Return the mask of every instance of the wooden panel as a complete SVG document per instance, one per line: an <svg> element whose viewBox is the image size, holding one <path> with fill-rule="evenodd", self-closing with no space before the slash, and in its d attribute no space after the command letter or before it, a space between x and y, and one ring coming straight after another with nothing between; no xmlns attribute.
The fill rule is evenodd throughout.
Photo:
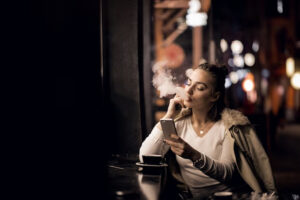
<svg viewBox="0 0 300 200"><path fill-rule="evenodd" d="M185 9L189 8L188 2L190 1L164 1L162 2L155 3L154 8L166 8L164 9L169 8L175 9L178 8L187 8Z"/></svg>

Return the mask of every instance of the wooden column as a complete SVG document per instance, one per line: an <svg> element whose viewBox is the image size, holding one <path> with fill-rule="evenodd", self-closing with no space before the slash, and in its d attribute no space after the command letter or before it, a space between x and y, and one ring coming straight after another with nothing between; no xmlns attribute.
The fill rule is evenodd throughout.
<svg viewBox="0 0 300 200"><path fill-rule="evenodd" d="M200 27L194 27L193 30L193 67L197 67L201 58L202 58L202 27L198 26Z"/></svg>
<svg viewBox="0 0 300 200"><path fill-rule="evenodd" d="M163 52L162 45L164 40L162 31L163 27L163 21L160 16L164 13L163 12L162 9L155 9L155 21L154 25L155 37L155 50L156 48L155 54L156 52L155 59L156 57L156 62L162 60Z"/></svg>

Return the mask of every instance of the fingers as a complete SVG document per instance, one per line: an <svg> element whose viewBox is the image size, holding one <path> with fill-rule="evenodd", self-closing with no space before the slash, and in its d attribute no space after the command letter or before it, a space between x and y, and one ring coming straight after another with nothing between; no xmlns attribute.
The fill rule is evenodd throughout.
<svg viewBox="0 0 300 200"><path fill-rule="evenodd" d="M177 95L172 99L169 101L174 104L179 104L183 107L184 106L183 101L183 99L179 96Z"/></svg>
<svg viewBox="0 0 300 200"><path fill-rule="evenodd" d="M171 134L171 139L165 139L165 142L169 145L173 147L179 148L183 149L184 147L184 142L179 136L175 134Z"/></svg>
<svg viewBox="0 0 300 200"><path fill-rule="evenodd" d="M173 147L172 145L171 147L171 151L177 155L182 156L184 152L182 149Z"/></svg>
<svg viewBox="0 0 300 200"><path fill-rule="evenodd" d="M179 104L183 107L184 107L183 100L180 96L176 95L173 99L173 101L175 104Z"/></svg>
<svg viewBox="0 0 300 200"><path fill-rule="evenodd" d="M175 134L171 134L171 138L176 139L182 139L177 135Z"/></svg>
<svg viewBox="0 0 300 200"><path fill-rule="evenodd" d="M183 145L180 143L176 141L172 140L165 139L166 143L171 146L174 147L178 148L182 148Z"/></svg>

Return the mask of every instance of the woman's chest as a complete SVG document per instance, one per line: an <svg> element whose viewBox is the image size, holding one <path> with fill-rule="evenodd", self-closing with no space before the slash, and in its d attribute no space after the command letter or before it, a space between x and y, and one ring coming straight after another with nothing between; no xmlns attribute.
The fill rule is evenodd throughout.
<svg viewBox="0 0 300 200"><path fill-rule="evenodd" d="M225 135L223 129L219 129L218 127L214 127L212 130L202 137L198 136L192 129L187 127L187 128L182 129L179 134L182 139L195 149L200 152L214 159L218 160L220 157L222 153L223 143Z"/></svg>

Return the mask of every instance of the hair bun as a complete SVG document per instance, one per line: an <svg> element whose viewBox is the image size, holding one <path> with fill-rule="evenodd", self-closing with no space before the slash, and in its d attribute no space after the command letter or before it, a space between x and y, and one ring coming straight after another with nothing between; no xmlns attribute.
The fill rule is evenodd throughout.
<svg viewBox="0 0 300 200"><path fill-rule="evenodd" d="M219 67L221 73L225 78L229 73L228 68L224 65L223 65Z"/></svg>

